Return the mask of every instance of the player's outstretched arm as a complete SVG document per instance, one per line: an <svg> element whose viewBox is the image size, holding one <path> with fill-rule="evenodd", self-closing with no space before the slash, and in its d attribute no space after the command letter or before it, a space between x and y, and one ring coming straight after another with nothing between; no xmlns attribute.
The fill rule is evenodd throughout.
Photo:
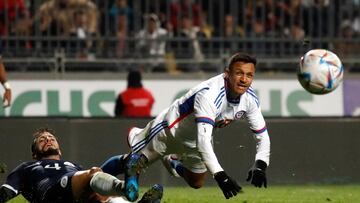
<svg viewBox="0 0 360 203"><path fill-rule="evenodd" d="M3 186L1 186L0 189L0 203L4 203L13 198L17 196L17 195L14 191L7 188Z"/></svg>
<svg viewBox="0 0 360 203"><path fill-rule="evenodd" d="M214 178L217 182L224 195L227 199L237 195L241 188L237 183L237 182L227 175L220 165L214 152L211 142L212 125L204 123L198 123L198 149L201 155L204 162L211 173L214 174Z"/></svg>
<svg viewBox="0 0 360 203"><path fill-rule="evenodd" d="M256 160L255 163L252 168L251 167L248 173L248 177L246 180L246 181L250 181L250 183L257 187L261 188L263 185L266 189L267 185L266 171L267 165L264 161L260 160Z"/></svg>

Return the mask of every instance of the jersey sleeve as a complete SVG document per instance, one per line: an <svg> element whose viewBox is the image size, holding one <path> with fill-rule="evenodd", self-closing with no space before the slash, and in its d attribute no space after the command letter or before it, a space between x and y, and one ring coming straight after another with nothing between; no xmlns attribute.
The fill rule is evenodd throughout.
<svg viewBox="0 0 360 203"><path fill-rule="evenodd" d="M219 163L214 151L212 143L212 133L213 127L215 123L216 109L206 96L206 91L198 92L195 98L194 107L195 118L197 123L197 144L198 150L206 166L212 174L216 173L223 170Z"/></svg>
<svg viewBox="0 0 360 203"><path fill-rule="evenodd" d="M216 107L210 101L208 97L207 99L207 91L205 90L198 92L195 97L194 106L194 113L196 122L200 122L207 123L213 126L215 125L216 111Z"/></svg>
<svg viewBox="0 0 360 203"><path fill-rule="evenodd" d="M255 160L259 160L259 159L263 161L269 165L270 159L270 140L266 125L266 123L262 114L261 111L258 101L250 101L249 104L249 110L247 113L247 119L251 130L254 134L254 138L256 142L256 153Z"/></svg>
<svg viewBox="0 0 360 203"><path fill-rule="evenodd" d="M27 163L23 163L14 169L7 177L5 184L2 185L2 187L7 187L5 188L12 190L17 196L22 187L22 184L24 181L25 170L24 169L27 165Z"/></svg>
<svg viewBox="0 0 360 203"><path fill-rule="evenodd" d="M198 133L197 140L197 144L198 150L206 166L212 174L214 174L220 171L223 171L223 169L219 163L214 151L212 143L212 134L213 126L208 123L198 123L197 126L197 135Z"/></svg>
<svg viewBox="0 0 360 203"><path fill-rule="evenodd" d="M8 201L17 196L17 194L12 190L6 187L6 185L2 185L1 187L0 185L0 203L4 203Z"/></svg>
<svg viewBox="0 0 360 203"><path fill-rule="evenodd" d="M74 164L76 168L78 171L85 170L83 166L78 164Z"/></svg>

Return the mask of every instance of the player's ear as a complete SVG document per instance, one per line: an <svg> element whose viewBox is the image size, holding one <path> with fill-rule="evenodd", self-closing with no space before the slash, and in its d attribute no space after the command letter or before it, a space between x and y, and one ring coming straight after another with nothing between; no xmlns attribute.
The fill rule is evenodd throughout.
<svg viewBox="0 0 360 203"><path fill-rule="evenodd" d="M228 79L229 75L229 71L230 71L228 67L225 67L224 71L225 79Z"/></svg>

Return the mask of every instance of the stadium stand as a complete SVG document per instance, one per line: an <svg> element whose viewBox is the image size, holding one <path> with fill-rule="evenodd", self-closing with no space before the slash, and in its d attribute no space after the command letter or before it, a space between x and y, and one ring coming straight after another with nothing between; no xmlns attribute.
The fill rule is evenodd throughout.
<svg viewBox="0 0 360 203"><path fill-rule="evenodd" d="M246 51L259 57L259 70L263 72L271 71L280 72L295 72L298 59L306 51L313 48L324 48L332 50L339 55L349 72L360 72L360 64L358 51L360 47L360 2L353 0L233 0L156 0L152 1L138 0L27 0L0 0L0 22L1 48L7 68L10 72L56 72L109 71L124 72L133 67L141 68L149 72L219 72L226 63L225 59L235 51ZM166 30L166 36L154 37L145 34L141 36L149 46L138 46L140 31L147 27L147 18L151 15L157 16L157 27ZM159 43L166 42L165 55L147 54ZM154 60L161 63L160 68L153 68Z"/></svg>

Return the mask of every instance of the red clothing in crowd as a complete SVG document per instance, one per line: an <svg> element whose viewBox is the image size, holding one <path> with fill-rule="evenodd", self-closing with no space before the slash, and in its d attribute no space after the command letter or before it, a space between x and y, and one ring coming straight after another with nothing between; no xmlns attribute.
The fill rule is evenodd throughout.
<svg viewBox="0 0 360 203"><path fill-rule="evenodd" d="M15 20L21 16L26 16L28 12L24 0L0 0L0 15L1 13L3 19L0 20L0 35L4 35L8 33L7 26L13 24ZM3 21L5 20L6 18L8 22Z"/></svg>
<svg viewBox="0 0 360 203"><path fill-rule="evenodd" d="M170 8L171 13L170 11L171 16L170 17L170 21L174 28L176 29L180 29L180 25L179 24L178 19L181 19L182 16L186 16L191 19L192 19L193 23L192 25L195 26L199 27L201 23L201 16L202 10L201 6L197 3L189 1L183 1L181 2L177 2L171 3Z"/></svg>
<svg viewBox="0 0 360 203"><path fill-rule="evenodd" d="M124 92L120 93L116 102L115 111L115 116L134 117L150 117L151 115L151 111L154 101L154 99L152 95L149 91L142 87L136 88L128 87Z"/></svg>
<svg viewBox="0 0 360 203"><path fill-rule="evenodd" d="M14 20L16 17L16 15L23 14L28 11L27 10L24 0L0 0L0 11L4 13L7 13L7 18L10 20Z"/></svg>

